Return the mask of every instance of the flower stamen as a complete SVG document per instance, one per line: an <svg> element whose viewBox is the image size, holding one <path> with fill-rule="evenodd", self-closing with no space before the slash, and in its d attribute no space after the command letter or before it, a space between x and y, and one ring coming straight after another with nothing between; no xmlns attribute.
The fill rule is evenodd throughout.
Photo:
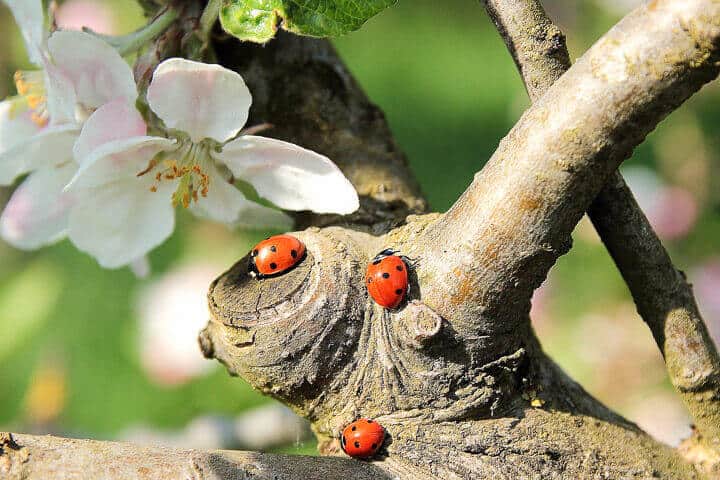
<svg viewBox="0 0 720 480"><path fill-rule="evenodd" d="M17 91L19 95L19 104L20 108L27 107L31 112L30 118L34 123L40 127L44 127L48 124L49 120L46 103L46 92L42 72L38 71L17 71L14 75L14 79Z"/></svg>
<svg viewBox="0 0 720 480"><path fill-rule="evenodd" d="M181 205L187 209L192 202L198 202L200 198L208 195L210 183L210 178L206 171L206 165L212 161L205 146L193 144L186 144L170 154L164 153L150 161L147 168L136 175L140 177L155 170L156 166L163 166L154 173L154 183L150 188L150 192L157 192L162 181L178 181L178 186L172 197L173 206Z"/></svg>

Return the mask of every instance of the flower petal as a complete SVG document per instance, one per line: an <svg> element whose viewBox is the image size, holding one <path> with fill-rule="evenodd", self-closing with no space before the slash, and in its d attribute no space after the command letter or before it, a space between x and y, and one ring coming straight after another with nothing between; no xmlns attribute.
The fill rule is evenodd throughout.
<svg viewBox="0 0 720 480"><path fill-rule="evenodd" d="M49 127L42 130L38 133L12 146L9 150L0 152L0 165L8 165L8 171L12 170L13 166L20 166L19 174L41 168L47 168L66 163L72 161L72 146L78 134L77 128L73 125L66 125L57 127Z"/></svg>
<svg viewBox="0 0 720 480"><path fill-rule="evenodd" d="M18 106L14 100L7 100L0 103L0 185L9 185L19 175L24 173L24 158L20 155L3 156L4 153L9 151L22 142L28 140L42 128L32 122L29 110L19 111Z"/></svg>
<svg viewBox="0 0 720 480"><path fill-rule="evenodd" d="M131 103L137 98L137 92L131 68L113 47L100 39L85 32L69 31L57 31L51 35L48 41L48 48L55 66L67 77L72 81L79 103L88 108L98 108L108 102L118 99L123 99Z"/></svg>
<svg viewBox="0 0 720 480"><path fill-rule="evenodd" d="M164 122L168 128L180 130L187 133L194 142L198 142L205 138L211 138L223 143L236 135L246 123L251 102L251 95L241 76L237 73L220 66L196 62L178 58L172 58L161 63L155 71L147 93L147 99L151 108Z"/></svg>
<svg viewBox="0 0 720 480"><path fill-rule="evenodd" d="M75 123L75 117L77 101L76 92L72 80L68 77L57 67L48 60L44 58L44 70L46 94L46 105L51 125L58 125L70 123Z"/></svg>
<svg viewBox="0 0 720 480"><path fill-rule="evenodd" d="M324 156L290 143L264 137L250 136L243 136L225 145L218 158L228 166L235 176L251 183L260 195L281 208L289 210L310 210L317 213L327 213L350 214L359 208L359 202L357 194L353 186L334 163Z"/></svg>
<svg viewBox="0 0 720 480"><path fill-rule="evenodd" d="M42 62L41 48L43 43L45 34L43 5L41 0L3 0L10 9L23 36L26 46L27 53L30 61L36 65L40 66Z"/></svg>
<svg viewBox="0 0 720 480"><path fill-rule="evenodd" d="M284 230L289 229L292 225L292 218L277 210L263 206L257 203L247 200L240 190L225 180L216 170L210 173L210 183L207 196L199 198L197 202L191 204L190 210L197 215L218 222L249 228L276 228Z"/></svg>
<svg viewBox="0 0 720 480"><path fill-rule="evenodd" d="M115 100L104 105L97 110L88 118L74 147L73 152L77 161L88 156L91 152L100 146L111 141L143 136L147 133L147 127L142 116L135 107L124 100Z"/></svg>
<svg viewBox="0 0 720 480"><path fill-rule="evenodd" d="M126 178L83 193L78 197L77 202L70 213L68 234L70 239L78 249L88 253L97 259L100 265L106 268L118 268L134 262L167 239L174 229L174 209L171 203L171 195L175 185L169 183L161 184L156 192L151 192L152 177L144 178Z"/></svg>
<svg viewBox="0 0 720 480"><path fill-rule="evenodd" d="M68 213L73 203L73 195L63 192L63 189L75 172L76 167L72 162L61 167L41 169L31 174L16 190L7 205L0 218L0 235L6 241L17 248L26 249L35 249L55 242L63 238L66 234Z"/></svg>
<svg viewBox="0 0 720 480"><path fill-rule="evenodd" d="M90 189L120 180L132 180L143 179L138 174L147 168L151 159L160 152L175 149L175 141L160 137L143 136L111 141L102 145L86 156L79 159L80 167L76 175L67 186L68 190L75 191ZM145 178L154 176L148 173Z"/></svg>

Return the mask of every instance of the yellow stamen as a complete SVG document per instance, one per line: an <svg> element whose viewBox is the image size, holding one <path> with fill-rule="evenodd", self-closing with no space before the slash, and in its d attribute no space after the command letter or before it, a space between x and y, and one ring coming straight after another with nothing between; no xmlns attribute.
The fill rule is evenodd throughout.
<svg viewBox="0 0 720 480"><path fill-rule="evenodd" d="M38 71L17 71L14 75L14 79L19 96L18 105L31 110L31 120L38 126L43 127L47 125L49 120L46 108L46 102L44 80L42 72Z"/></svg>
<svg viewBox="0 0 720 480"><path fill-rule="evenodd" d="M45 97L40 95L34 94L29 94L31 95L26 95L26 99L30 108L34 110L36 109L45 102Z"/></svg>
<svg viewBox="0 0 720 480"><path fill-rule="evenodd" d="M14 75L14 82L16 86L17 91L19 95L24 96L28 94L30 90L30 85L25 81L23 71L16 71Z"/></svg>
<svg viewBox="0 0 720 480"><path fill-rule="evenodd" d="M160 183L166 180L178 180L177 189L171 198L174 206L181 205L186 208L190 206L192 202L198 203L200 196L207 197L211 178L203 169L203 165L210 158L205 150L193 144L189 144L175 152L171 155L179 155L179 160L173 157L166 157L162 154L150 161L147 168L137 174L138 178L154 170L154 184L149 190L156 192ZM155 172L156 167L161 167Z"/></svg>
<svg viewBox="0 0 720 480"><path fill-rule="evenodd" d="M42 114L38 114L37 112L32 112L30 116L32 122L34 123L41 128L47 126L49 120L46 115Z"/></svg>

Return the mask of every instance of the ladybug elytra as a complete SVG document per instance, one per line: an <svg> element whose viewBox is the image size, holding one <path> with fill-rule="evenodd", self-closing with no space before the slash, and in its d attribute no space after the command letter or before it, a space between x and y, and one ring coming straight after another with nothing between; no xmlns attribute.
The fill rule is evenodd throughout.
<svg viewBox="0 0 720 480"><path fill-rule="evenodd" d="M392 250L384 250L378 254L368 266L366 274L366 286L370 295L374 301L383 307L390 309L396 308L403 300L408 290L408 278L407 265L401 256L395 255Z"/></svg>
<svg viewBox="0 0 720 480"><path fill-rule="evenodd" d="M343 430L341 438L341 445L344 452L350 456L356 458L367 458L372 456L379 450L383 443L385 436L385 430L380 424L372 420L364 418L360 418L350 424Z"/></svg>
<svg viewBox="0 0 720 480"><path fill-rule="evenodd" d="M290 235L284 234L270 237L256 244L251 251L251 256L248 267L249 273L252 277L262 278L280 274L289 270L299 263L304 258L306 251L305 245L298 239Z"/></svg>

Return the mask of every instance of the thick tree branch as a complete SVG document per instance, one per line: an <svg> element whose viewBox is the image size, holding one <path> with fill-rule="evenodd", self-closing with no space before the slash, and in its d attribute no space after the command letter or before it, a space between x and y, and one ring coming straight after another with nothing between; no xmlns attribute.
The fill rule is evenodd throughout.
<svg viewBox="0 0 720 480"><path fill-rule="evenodd" d="M126 443L68 439L55 437L0 433L0 478L7 480L68 480L129 479L140 478L150 480L184 479L203 480L243 480L251 478L261 480L333 479L344 480L348 478L370 480L390 478L380 469L368 463L355 461L345 458L327 458L255 453L257 452L183 450L155 447L142 447Z"/></svg>
<svg viewBox="0 0 720 480"><path fill-rule="evenodd" d="M670 378L683 399L707 444L720 448L720 360L716 349L699 314L691 289L682 274L675 269L670 258L620 174L616 172L589 208L588 214L628 285L642 317L650 328L657 343L665 358ZM571 66L563 35L547 16L538 0L486 0L485 6L517 64L532 101L538 99Z"/></svg>
<svg viewBox="0 0 720 480"><path fill-rule="evenodd" d="M432 246L422 260L419 276L423 300L446 318L474 318L474 328L481 332L509 332L524 320L532 292L542 281L557 257L569 250L571 232L591 202L617 167L662 119L704 84L717 76L718 47L720 43L720 3L713 0L657 0L637 9L606 34L524 114L468 189L450 211L426 230L420 240Z"/></svg>
<svg viewBox="0 0 720 480"><path fill-rule="evenodd" d="M328 225L336 223L351 223L372 226L379 232L405 219L408 214L427 212L427 204L401 150L395 142L381 110L371 103L328 41L301 37L284 32L279 32L275 40L266 45L244 44L231 40L215 43L219 62L241 73L253 93L250 124L267 122L275 126L263 134L292 142L325 154L339 166L357 189L361 200L360 211L347 217L320 215L306 213L298 216L299 227Z"/></svg>

